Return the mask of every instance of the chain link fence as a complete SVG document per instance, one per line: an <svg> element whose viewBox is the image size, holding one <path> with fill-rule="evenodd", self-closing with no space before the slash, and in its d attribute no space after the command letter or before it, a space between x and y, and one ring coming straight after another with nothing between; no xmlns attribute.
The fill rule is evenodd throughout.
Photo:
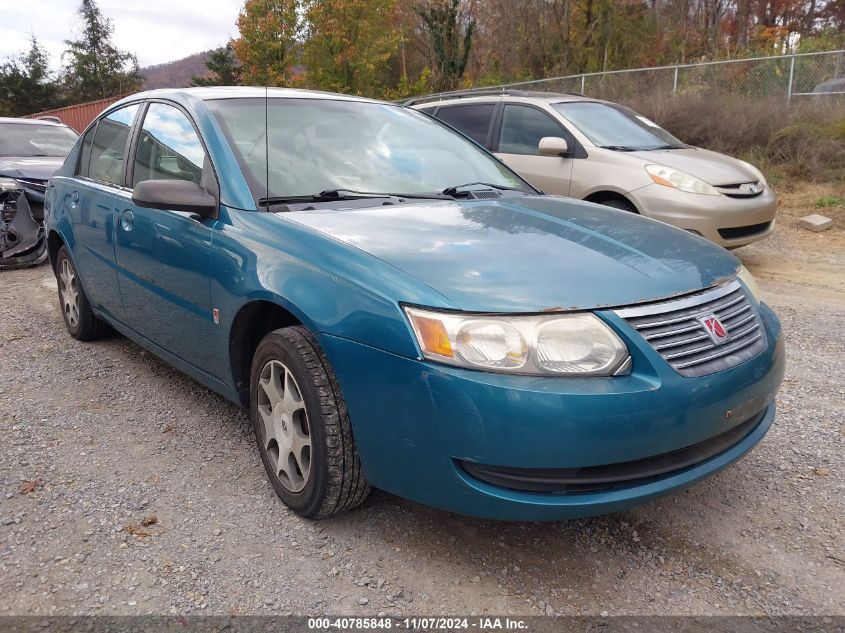
<svg viewBox="0 0 845 633"><path fill-rule="evenodd" d="M833 51L659 67L591 73L499 85L465 91L505 89L518 89L554 92L573 92L617 102L629 101L648 96L708 96L735 95L756 99L780 97L788 101L845 94L845 50Z"/></svg>

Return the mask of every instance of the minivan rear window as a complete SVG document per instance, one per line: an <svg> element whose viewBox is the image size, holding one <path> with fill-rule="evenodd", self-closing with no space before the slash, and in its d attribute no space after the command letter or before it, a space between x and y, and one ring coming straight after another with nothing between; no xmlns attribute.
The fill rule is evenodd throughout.
<svg viewBox="0 0 845 633"><path fill-rule="evenodd" d="M495 104L468 104L464 105L441 107L436 114L437 118L460 131L481 145L486 146Z"/></svg>

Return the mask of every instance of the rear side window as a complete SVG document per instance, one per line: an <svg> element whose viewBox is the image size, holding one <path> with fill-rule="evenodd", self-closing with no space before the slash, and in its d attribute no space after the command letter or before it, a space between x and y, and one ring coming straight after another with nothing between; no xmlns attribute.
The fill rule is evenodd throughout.
<svg viewBox="0 0 845 633"><path fill-rule="evenodd" d="M132 124L138 111L138 104L122 108L111 113L99 121L94 138L90 156L89 177L96 180L116 185L123 185L123 165L126 148Z"/></svg>
<svg viewBox="0 0 845 633"><path fill-rule="evenodd" d="M565 137L563 128L547 114L534 108L527 106L509 104L505 106L502 118L500 138L498 152L512 154L540 155L538 147L540 140L544 137Z"/></svg>
<svg viewBox="0 0 845 633"><path fill-rule="evenodd" d="M147 110L138 140L133 170L133 187L139 183L148 180L184 180L201 184L205 155L204 148L189 119L182 111L173 106L161 103L152 103Z"/></svg>
<svg viewBox="0 0 845 633"><path fill-rule="evenodd" d="M482 146L486 146L488 134L495 106L491 104L470 104L454 106L441 107L436 115L438 119L459 130Z"/></svg>
<svg viewBox="0 0 845 633"><path fill-rule="evenodd" d="M93 139L97 126L95 124L88 130L83 138L83 141L81 151L76 173L77 175L88 176L91 153L92 153Z"/></svg>

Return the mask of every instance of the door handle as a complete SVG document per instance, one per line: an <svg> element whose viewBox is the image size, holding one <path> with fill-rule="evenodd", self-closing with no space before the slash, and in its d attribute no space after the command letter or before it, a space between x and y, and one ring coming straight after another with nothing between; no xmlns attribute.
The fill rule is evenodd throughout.
<svg viewBox="0 0 845 633"><path fill-rule="evenodd" d="M120 220L120 225L123 230L128 232L132 230L134 225L134 213L130 210L125 210L122 214Z"/></svg>

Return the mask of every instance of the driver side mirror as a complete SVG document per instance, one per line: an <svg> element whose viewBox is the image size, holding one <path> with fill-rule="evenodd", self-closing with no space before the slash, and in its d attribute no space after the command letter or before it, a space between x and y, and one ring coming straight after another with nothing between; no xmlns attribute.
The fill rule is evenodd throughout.
<svg viewBox="0 0 845 633"><path fill-rule="evenodd" d="M136 185L131 199L135 205L146 208L189 212L214 219L218 218L218 207L216 198L210 194L198 184L190 181L161 179L142 181Z"/></svg>
<svg viewBox="0 0 845 633"><path fill-rule="evenodd" d="M566 156L569 152L568 144L566 140L560 137L542 137L538 147L540 155L547 156Z"/></svg>

